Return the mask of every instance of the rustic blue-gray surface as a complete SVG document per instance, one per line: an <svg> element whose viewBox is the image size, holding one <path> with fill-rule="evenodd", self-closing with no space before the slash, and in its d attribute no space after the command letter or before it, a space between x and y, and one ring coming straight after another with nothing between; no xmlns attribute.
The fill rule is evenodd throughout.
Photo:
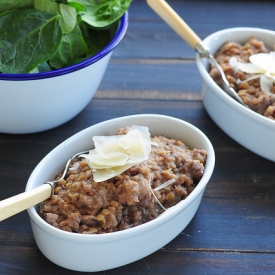
<svg viewBox="0 0 275 275"><path fill-rule="evenodd" d="M41 133L28 135L14 135L0 134L0 200L10 197L24 191L25 185L31 172L40 160L59 143L73 134L89 126L107 119L132 114L155 113L173 116L190 122L205 132L213 144L216 154L216 165L214 173L204 195L197 213L187 228L170 243L150 256L123 267L93 274L137 275L141 274L154 275L179 274L197 275L206 274L212 275L229 274L275 274L275 164L252 153L238 144L221 131L209 117L204 109L201 99L201 82L195 62L195 52L170 29L147 5L145 1L134 0L129 11L129 26L126 36L114 52L106 73L95 97L78 116L64 125L52 130ZM275 29L275 1L198 1L170 0L170 4L202 39L214 32L225 28L246 26ZM24 274L28 275L41 274L85 274L67 270L53 264L42 255L34 241L27 213L25 211L0 223L0 274ZM107 261L115 251L111 251L103 260ZM64 251L64 257L69 253L77 253L77 251Z"/></svg>

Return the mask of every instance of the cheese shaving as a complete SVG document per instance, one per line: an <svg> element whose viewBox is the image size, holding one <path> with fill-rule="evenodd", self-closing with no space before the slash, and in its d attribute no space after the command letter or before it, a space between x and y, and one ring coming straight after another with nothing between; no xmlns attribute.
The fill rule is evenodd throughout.
<svg viewBox="0 0 275 275"><path fill-rule="evenodd" d="M274 51L269 53L262 53L254 54L249 57L250 63L246 63L238 62L235 56L230 58L229 63L233 69L234 73L235 71L240 70L244 72L252 75L252 76L244 80L237 79L237 84L245 82L258 78L260 78L260 85L263 92L267 94L271 94L270 89L275 83L275 55Z"/></svg>
<svg viewBox="0 0 275 275"><path fill-rule="evenodd" d="M99 182L107 180L121 173L135 165L147 160L151 150L151 141L148 127L133 125L126 135L104 136L97 136L93 137L94 145L96 147L87 154L80 155L80 157L86 158L89 165L93 172L93 178L95 182Z"/></svg>
<svg viewBox="0 0 275 275"><path fill-rule="evenodd" d="M175 179L173 178L171 179L170 179L159 186L153 189L153 191L157 191L166 187L169 185L170 185L175 182Z"/></svg>
<svg viewBox="0 0 275 275"><path fill-rule="evenodd" d="M156 195L155 195L153 190L151 189L150 189L153 196L158 203L165 212L167 210L161 203L158 199Z"/></svg>

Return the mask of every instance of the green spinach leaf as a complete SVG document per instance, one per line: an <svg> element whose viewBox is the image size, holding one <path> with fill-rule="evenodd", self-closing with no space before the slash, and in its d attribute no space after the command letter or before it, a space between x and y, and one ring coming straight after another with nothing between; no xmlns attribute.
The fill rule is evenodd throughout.
<svg viewBox="0 0 275 275"><path fill-rule="evenodd" d="M1 13L8 10L15 9L32 8L33 8L33 0L0 0L0 13Z"/></svg>
<svg viewBox="0 0 275 275"><path fill-rule="evenodd" d="M68 1L68 5L72 6L73 7L74 7L77 12L78 13L82 12L86 12L87 10L86 6L81 3L73 1Z"/></svg>
<svg viewBox="0 0 275 275"><path fill-rule="evenodd" d="M34 0L34 8L40 11L45 12L57 12L59 11L59 7L58 3L51 0Z"/></svg>
<svg viewBox="0 0 275 275"><path fill-rule="evenodd" d="M75 62L75 60L81 57L87 55L88 51L87 45L78 24L77 23L73 31L67 34L63 35L61 43L55 55L51 58L49 62L51 67L58 69L64 67L68 64L71 64Z"/></svg>
<svg viewBox="0 0 275 275"><path fill-rule="evenodd" d="M71 5L63 4L61 2L60 7L61 19L60 21L61 27L64 33L68 34L69 33L74 29L77 22L77 13L74 7L70 6Z"/></svg>
<svg viewBox="0 0 275 275"><path fill-rule="evenodd" d="M78 0L78 3L79 2L86 6L87 10L86 12L80 13L82 20L86 22L88 24L93 27L100 28L106 27L106 26L110 25L119 19L126 11L129 7L131 2L131 0L100 0L102 1L98 2L95 0L90 1L84 0Z"/></svg>
<svg viewBox="0 0 275 275"><path fill-rule="evenodd" d="M32 73L47 72L52 70L48 63L46 62L43 63L39 65L39 66L35 68L31 71L29 72Z"/></svg>
<svg viewBox="0 0 275 275"><path fill-rule="evenodd" d="M120 17L126 12L132 0L0 0L0 73L31 73L45 71L65 67L83 60L97 53L107 45L110 41L117 29Z"/></svg>
<svg viewBox="0 0 275 275"><path fill-rule="evenodd" d="M91 28L84 22L83 21L80 25L85 38L85 40L88 46L89 51L88 52L88 57L92 56L99 52L101 50L108 45L117 29L118 25L118 22L114 23L112 27L113 28L105 29L99 29L101 30Z"/></svg>
<svg viewBox="0 0 275 275"><path fill-rule="evenodd" d="M60 22L60 23L63 33L67 33L71 32L74 28L76 23L77 23L77 12L75 8L74 7L67 4L59 3L55 2L51 0L42 0L44 1L38 0L34 0L34 8L43 12L57 12L61 15Z"/></svg>
<svg viewBox="0 0 275 275"><path fill-rule="evenodd" d="M59 23L60 15L56 13L46 13L38 11L34 9L23 9L11 12L1 17L0 18L0 71L3 73L28 73L38 66L52 57L58 49L62 36L61 28ZM11 26L14 28L10 31Z"/></svg>
<svg viewBox="0 0 275 275"><path fill-rule="evenodd" d="M71 5L76 6L74 5L79 5L79 7L82 6L82 9L84 8L84 10L78 10L80 11L78 12L83 12L94 9L98 4L99 1L97 0L67 0L68 4Z"/></svg>

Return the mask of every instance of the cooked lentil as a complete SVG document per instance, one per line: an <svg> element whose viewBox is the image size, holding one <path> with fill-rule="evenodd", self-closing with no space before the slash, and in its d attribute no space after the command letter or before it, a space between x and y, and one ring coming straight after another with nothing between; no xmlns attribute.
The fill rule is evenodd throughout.
<svg viewBox="0 0 275 275"><path fill-rule="evenodd" d="M148 160L140 164L136 165L117 176L105 181L97 183L93 181L93 174L85 159L78 160L70 166L75 168L69 170L65 178L58 183L54 191L54 195L49 199L40 204L40 214L44 220L55 227L66 231L87 234L100 234L124 230L145 223L158 217L164 210L154 198L152 194L152 190L170 179L175 179L174 183L153 193L165 209L175 205L180 201L186 198L194 189L202 177L207 156L206 150L196 149L190 150L185 144L180 141L167 138L163 136L156 136L150 139L158 146L153 145ZM118 129L117 134L125 134L129 129L129 127ZM62 173L55 178L60 178Z"/></svg>
<svg viewBox="0 0 275 275"><path fill-rule="evenodd" d="M271 94L267 94L262 91L260 85L260 80L258 79L250 80L250 81L237 84L237 79L244 80L251 76L251 75L238 70L235 72L229 63L229 59L233 56L237 57L238 62L242 62L246 63L249 62L249 57L254 54L261 53L267 53L271 51L265 46L263 42L258 40L254 37L253 37L243 45L233 42L228 42L223 45L215 55L215 57L222 68L226 75L227 79L232 87L236 90L246 105L247 104L254 111L271 119L275 120L275 89L274 85L271 89ZM220 77L218 72L215 68L211 66L210 70L210 74L217 84L220 85Z"/></svg>

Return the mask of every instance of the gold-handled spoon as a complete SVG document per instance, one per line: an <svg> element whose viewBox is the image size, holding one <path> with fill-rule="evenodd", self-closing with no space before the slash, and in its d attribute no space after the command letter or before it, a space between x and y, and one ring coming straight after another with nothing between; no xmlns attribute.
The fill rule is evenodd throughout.
<svg viewBox="0 0 275 275"><path fill-rule="evenodd" d="M202 41L197 35L185 22L171 7L166 1L162 0L147 0L147 4L182 38L203 58L207 58L212 65L216 68L221 76L222 83L222 87L226 93L232 97L244 106L248 107L239 96L235 90L231 87L221 67L211 53L210 53L208 48L204 45Z"/></svg>
<svg viewBox="0 0 275 275"><path fill-rule="evenodd" d="M1 221L14 215L45 200L49 198L53 195L56 184L64 178L67 172L72 161L80 155L87 153L90 151L85 151L76 154L70 159L68 160L63 173L60 179L52 181L49 181L33 189L14 196L0 201L0 221Z"/></svg>

